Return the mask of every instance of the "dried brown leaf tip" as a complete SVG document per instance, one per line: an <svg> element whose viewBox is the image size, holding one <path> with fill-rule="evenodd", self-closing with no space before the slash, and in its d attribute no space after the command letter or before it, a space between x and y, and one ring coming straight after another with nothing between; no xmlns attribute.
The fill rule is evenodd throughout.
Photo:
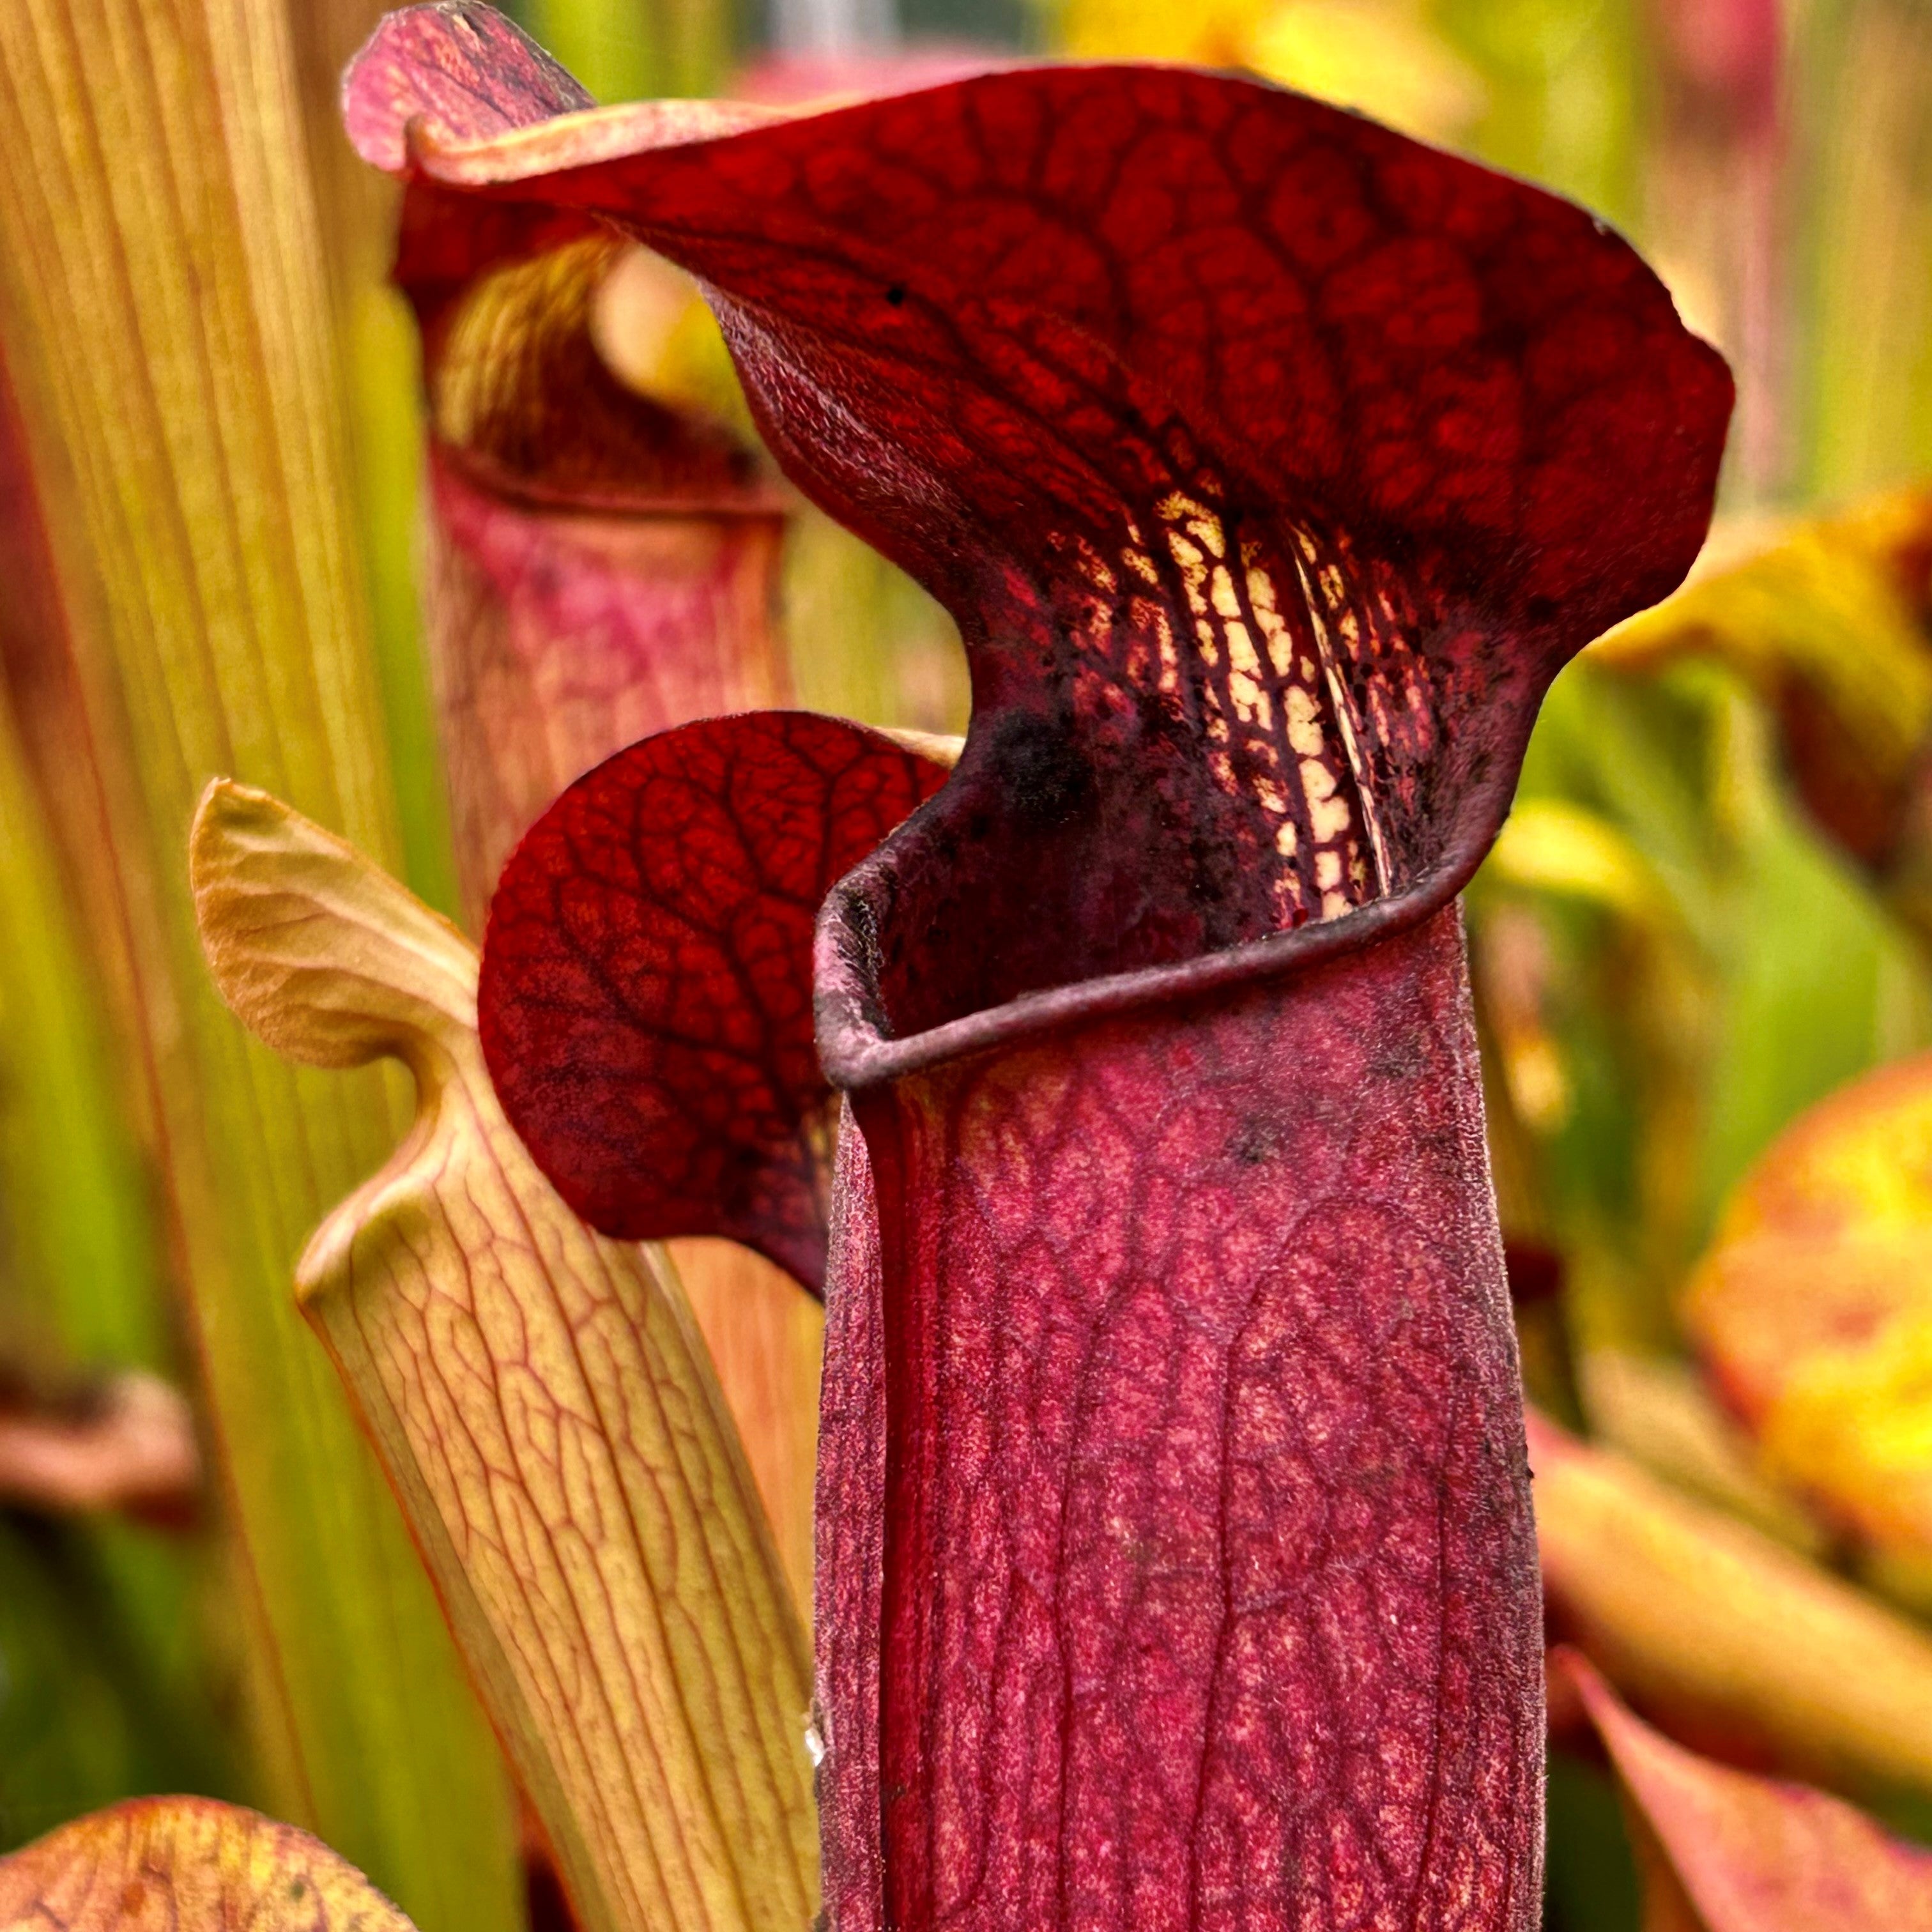
<svg viewBox="0 0 1932 1932"><path fill-rule="evenodd" d="M137 1799L68 1823L0 1862L0 1926L14 1932L415 1932L410 1920L348 1863L308 1833L238 1807L197 1798Z"/></svg>
<svg viewBox="0 0 1932 1932"><path fill-rule="evenodd" d="M817 1862L804 1730L808 1696L805 1644L732 1426L682 1301L637 1250L595 1236L556 1197L502 1117L475 1035L476 952L467 940L358 853L262 793L218 782L204 799L191 842L197 908L210 962L230 1004L260 1035L292 1057L338 1066L391 1054L411 1067L419 1093L416 1128L388 1165L324 1222L298 1265L296 1291L348 1382L428 1558L461 1645L552 1842L576 1911L590 1932L795 1932L817 1907Z"/></svg>

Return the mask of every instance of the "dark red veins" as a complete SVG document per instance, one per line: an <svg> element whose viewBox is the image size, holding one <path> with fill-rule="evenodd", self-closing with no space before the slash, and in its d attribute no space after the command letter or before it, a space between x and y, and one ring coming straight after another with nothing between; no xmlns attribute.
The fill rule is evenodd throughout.
<svg viewBox="0 0 1932 1932"><path fill-rule="evenodd" d="M508 1118L574 1209L602 1232L626 1239L726 1234L760 1250L816 1290L823 1275L830 1144L826 1087L814 1050L809 966L814 920L827 890L944 782L945 769L860 726L804 713L759 713L704 721L659 734L614 757L566 790L525 838L506 868L490 910L478 1003L483 1048Z"/></svg>
<svg viewBox="0 0 1932 1932"><path fill-rule="evenodd" d="M1678 323L1666 292L1626 244L1576 208L1308 100L1240 80L1172 70L1092 68L1007 71L850 108L705 136L644 120L596 136L421 157L401 257L405 278L462 273L519 221L554 238L606 220L693 270L709 286L769 441L801 487L930 584L958 616L973 657L977 714L962 784L984 792L983 824L953 814L956 850L1023 828L1053 888L1067 880L1080 903L991 945L942 987L884 958L882 980L901 1031L1036 989L1235 945L1466 873L1499 820L1540 688L1588 636L1673 585L1702 541L1731 392L1722 362ZM992 862L933 867L906 908L910 930L1004 927Z"/></svg>
<svg viewBox="0 0 1932 1932"><path fill-rule="evenodd" d="M341 102L345 130L359 154L373 164L394 172L405 166L409 130L448 141L478 141L593 105L592 97L566 70L495 9L466 0L442 0L442 3L408 8L386 17L345 76Z"/></svg>

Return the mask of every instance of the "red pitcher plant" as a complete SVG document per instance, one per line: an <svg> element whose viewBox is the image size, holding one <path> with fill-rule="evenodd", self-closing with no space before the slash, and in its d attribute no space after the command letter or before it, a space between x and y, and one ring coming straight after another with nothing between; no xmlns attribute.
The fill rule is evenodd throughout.
<svg viewBox="0 0 1932 1932"><path fill-rule="evenodd" d="M324 1065L400 1058L418 1086L414 1132L310 1243L296 1292L352 1390L586 1932L1521 1932L1540 1914L1546 1725L1598 1737L1632 1808L1660 1926L1932 1924L1927 1864L1837 1800L1711 1762L1647 1726L1575 1652L1546 1652L1531 1466L1485 1134L1458 895L1499 830L1544 691L1592 638L1672 590L1703 542L1732 396L1730 376L1630 246L1576 206L1291 92L1180 68L1024 67L820 107L675 101L601 109L500 16L448 0L386 21L345 82L352 139L404 184L397 272L424 330L442 570L445 678L478 636L534 693L556 641L628 631L643 738L568 784L508 856L477 950L351 848L260 792L218 783L202 803L191 852L204 945L229 1002L272 1045ZM964 748L914 742L806 712L746 710L777 678L728 657L777 500L737 433L665 425L597 358L614 275L688 274L718 318L762 442L794 486L918 579L958 622L974 697ZM120 1923L160 1891L182 1924L392 1922L332 1854L250 1815L164 1800L72 1825L0 1868L0 1906L79 1926ZM826 1304L811 1658L728 1406L674 1280L644 1244L702 1235L744 1244ZM1657 1714L1737 1706L1706 1655L1657 1640L1546 1537L1553 1614ZM1537 1425L1563 1524L1665 1521L1556 1430ZM1735 1587L1869 1646L1886 1641L1750 1550ZM710 522L676 552L595 519L677 490ZM658 641L638 641L624 584L658 572L682 583ZM488 866L540 800L496 798ZM1696 1592L1648 1528L1656 1592Z"/></svg>

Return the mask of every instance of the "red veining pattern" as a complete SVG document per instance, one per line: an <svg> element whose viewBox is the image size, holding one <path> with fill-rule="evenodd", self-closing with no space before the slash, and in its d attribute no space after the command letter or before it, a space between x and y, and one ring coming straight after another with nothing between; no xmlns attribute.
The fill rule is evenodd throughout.
<svg viewBox="0 0 1932 1932"><path fill-rule="evenodd" d="M1025 70L736 130L638 110L415 154L402 260L424 285L612 223L704 279L771 447L803 489L926 580L956 614L974 664L975 724L956 778L836 892L820 932L820 1040L864 1137L846 1152L825 1388L819 1652L826 1886L838 1930L1528 1928L1538 1910L1540 1627L1514 1360L1452 894L1499 824L1541 690L1588 636L1674 585L1702 539L1731 394L1727 374L1630 249L1577 209L1312 102L1240 80L1165 69ZM494 1063L507 1083L559 1060L561 1033L533 1023ZM602 1090L567 1096L580 1148L622 1138Z"/></svg>
<svg viewBox="0 0 1932 1932"><path fill-rule="evenodd" d="M428 579L429 640L465 901L479 922L502 865L519 838L562 788L620 747L670 723L772 701L783 695L787 680L769 613L781 532L777 517L620 516L536 512L476 486L443 454L431 452Z"/></svg>
<svg viewBox="0 0 1932 1932"><path fill-rule="evenodd" d="M885 1924L930 1928L1526 1928L1537 1911L1541 1639L1514 1346L1488 1184L1457 913L1453 909L1359 956L1194 1014L1159 1010L915 1074L856 1098L875 1182L882 1267L835 1277L833 1310L883 1279L883 1320L854 1315L827 1364L826 1414L865 1400L883 1356L886 1414L881 1726ZM832 1748L820 1773L830 1898L861 1890L839 1862L863 1851L838 1827L865 1805L872 1767L847 1760L844 1724L870 1721L848 1648L861 1617L822 1636L819 1675ZM840 1462L822 1478L822 1514L848 1526L865 1519L863 1471L839 1494Z"/></svg>
<svg viewBox="0 0 1932 1932"><path fill-rule="evenodd" d="M629 1239L725 1233L757 1249L815 1288L823 1276L830 1147L826 1088L814 1052L809 966L814 916L830 886L943 782L944 770L866 728L806 713L764 713L701 722L661 734L613 758L568 789L526 836L506 870L490 913L478 1005L484 1052L507 1114L574 1209L602 1232Z"/></svg>
<svg viewBox="0 0 1932 1932"><path fill-rule="evenodd" d="M135 1798L69 1822L0 1860L0 1924L50 1932L113 1932L150 1923L178 1932L416 1932L410 1921L359 1872L309 1833L236 1805L196 1797Z"/></svg>
<svg viewBox="0 0 1932 1932"><path fill-rule="evenodd" d="M956 611L974 654L981 718L1021 705L1070 722L1102 801L1121 801L1133 854L1175 874L1166 900L1200 902L1184 931L1153 920L1015 959L985 998L1246 939L1338 913L1474 854L1499 818L1538 690L1582 640L1676 582L1701 540L1730 392L1721 361L1678 325L1664 291L1628 248L1576 208L1311 101L1246 82L1175 70L1020 70L736 131L627 110L486 146L423 150L406 206L400 272L422 286L466 278L508 249L614 223L700 275L718 308L769 441L803 488L922 577Z"/></svg>
<svg viewBox="0 0 1932 1932"><path fill-rule="evenodd" d="M342 99L344 130L363 158L392 172L406 164L406 131L451 140L477 140L592 105L592 98L578 82L505 17L488 6L459 4L416 8L385 18L345 77Z"/></svg>

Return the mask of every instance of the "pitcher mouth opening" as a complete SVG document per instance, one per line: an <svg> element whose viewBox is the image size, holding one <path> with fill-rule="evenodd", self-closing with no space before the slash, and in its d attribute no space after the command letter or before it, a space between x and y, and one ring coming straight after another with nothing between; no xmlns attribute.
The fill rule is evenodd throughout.
<svg viewBox="0 0 1932 1932"><path fill-rule="evenodd" d="M981 1052L1018 1045L1079 1024L1288 978L1420 924L1454 899L1476 870L1508 811L1529 722L1524 721L1455 794L1453 814L1422 868L1395 889L1328 917L1270 927L1237 870L1203 868L1188 841L1160 836L1159 802L1131 767L1050 769L1042 784L1037 727L1004 714L972 736L949 784L832 891L817 921L815 1020L820 1060L833 1086L854 1092Z"/></svg>

